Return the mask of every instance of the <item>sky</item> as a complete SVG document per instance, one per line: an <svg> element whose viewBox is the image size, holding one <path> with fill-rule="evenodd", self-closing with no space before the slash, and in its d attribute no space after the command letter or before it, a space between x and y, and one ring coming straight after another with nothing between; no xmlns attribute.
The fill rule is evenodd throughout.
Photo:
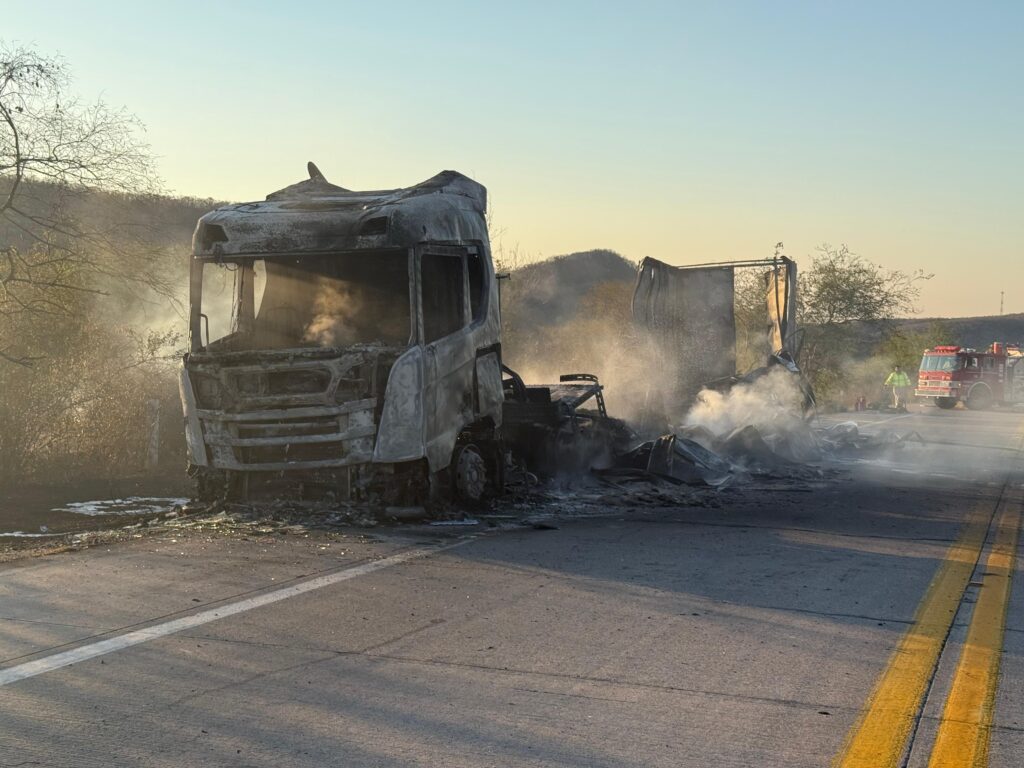
<svg viewBox="0 0 1024 768"><path fill-rule="evenodd" d="M168 192L235 201L258 199L305 176L305 162L313 159L330 181L354 190L411 186L447 168L461 171L487 186L501 247L530 260L594 248L612 248L634 262L647 255L675 264L768 257L781 240L786 254L807 266L819 243L841 244L887 268L933 273L918 302L922 316L997 314L1003 289L1006 312L1023 312L1024 261L1024 46L1019 45L1024 3L1016 2L620 2L363 2L298 0L149 3L9 0L0 23L0 39L66 58L77 94L125 107L141 119Z"/></svg>

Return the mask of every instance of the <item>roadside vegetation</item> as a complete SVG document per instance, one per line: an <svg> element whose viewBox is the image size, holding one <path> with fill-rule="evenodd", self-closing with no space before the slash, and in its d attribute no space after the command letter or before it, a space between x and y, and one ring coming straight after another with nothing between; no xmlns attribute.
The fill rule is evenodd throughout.
<svg viewBox="0 0 1024 768"><path fill-rule="evenodd" d="M921 272L908 273L898 270L889 270L853 252L845 245L836 248L824 243L817 250L800 278L798 315L805 334L800 351L800 363L819 396L826 404L847 405L862 396L869 402L881 399L881 384L895 363L915 372L924 348L935 343L949 342L944 329L938 326L922 333L908 334L899 329L897 319L915 314L921 283L932 276Z"/></svg>
<svg viewBox="0 0 1024 768"><path fill-rule="evenodd" d="M162 196L153 160L136 118L101 101L82 101L69 92L69 72L64 62L26 48L0 47L0 440L0 490L25 482L74 482L79 477L123 476L145 471L154 430L160 429L160 465L180 467L184 459L173 366L183 343L182 304L188 238L197 216L213 205L209 201L175 200Z"/></svg>

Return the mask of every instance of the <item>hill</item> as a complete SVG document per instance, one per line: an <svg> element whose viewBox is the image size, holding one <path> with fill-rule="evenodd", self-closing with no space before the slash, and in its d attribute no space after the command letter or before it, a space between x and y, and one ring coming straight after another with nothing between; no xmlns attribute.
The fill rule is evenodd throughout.
<svg viewBox="0 0 1024 768"><path fill-rule="evenodd" d="M110 234L119 230L127 236L181 251L188 252L198 217L223 203L209 199L160 195L128 195L109 191L61 187L44 182L23 180L18 190L17 207L26 214L46 220L55 219L74 222L70 230ZM11 247L26 251L39 242L25 226L25 218L6 212L0 219L0 250ZM4 199L10 187L9 179L0 179L0 199Z"/></svg>
<svg viewBox="0 0 1024 768"><path fill-rule="evenodd" d="M898 327L905 333L922 333L939 323L949 330L949 343L983 349L995 341L1011 343L1024 343L1024 313L996 316L987 316L952 318L917 318L898 320Z"/></svg>
<svg viewBox="0 0 1024 768"><path fill-rule="evenodd" d="M596 249L554 257L514 269L509 280L502 285L503 324L517 328L541 327L560 324L574 318L581 299L597 286L606 283L626 284L632 288L636 275L636 265L612 250Z"/></svg>

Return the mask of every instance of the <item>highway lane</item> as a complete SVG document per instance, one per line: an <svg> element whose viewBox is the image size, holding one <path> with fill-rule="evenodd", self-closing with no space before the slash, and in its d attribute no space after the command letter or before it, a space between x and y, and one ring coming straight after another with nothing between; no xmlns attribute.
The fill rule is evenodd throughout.
<svg viewBox="0 0 1024 768"><path fill-rule="evenodd" d="M851 414L866 430L918 430L926 442L895 457L842 464L819 481L796 485L762 483L721 493L721 506L610 511L607 517L560 521L556 530L520 529L477 535L408 528L338 539L187 533L0 565L0 765L475 766L762 766L885 765L887 744L894 765L928 766L941 740L963 754L984 731L989 766L1017 766L1024 747L1024 596L1015 559L1013 590L1001 590L999 576L1020 544L1007 538L1019 523L1022 476L1018 453L1024 416L1011 412L976 413L922 408L909 415ZM957 728L977 694L983 703L991 690L991 723ZM903 700L878 694L894 676ZM1004 609L1005 633L991 631ZM988 668L997 643L998 675Z"/></svg>

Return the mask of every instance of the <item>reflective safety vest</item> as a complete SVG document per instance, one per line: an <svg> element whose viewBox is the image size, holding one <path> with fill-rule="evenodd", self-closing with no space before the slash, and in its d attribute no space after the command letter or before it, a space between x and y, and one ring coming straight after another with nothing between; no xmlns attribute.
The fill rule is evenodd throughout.
<svg viewBox="0 0 1024 768"><path fill-rule="evenodd" d="M885 386L902 387L908 387L911 385L911 381L906 373L902 371L892 371L889 375L885 382Z"/></svg>

